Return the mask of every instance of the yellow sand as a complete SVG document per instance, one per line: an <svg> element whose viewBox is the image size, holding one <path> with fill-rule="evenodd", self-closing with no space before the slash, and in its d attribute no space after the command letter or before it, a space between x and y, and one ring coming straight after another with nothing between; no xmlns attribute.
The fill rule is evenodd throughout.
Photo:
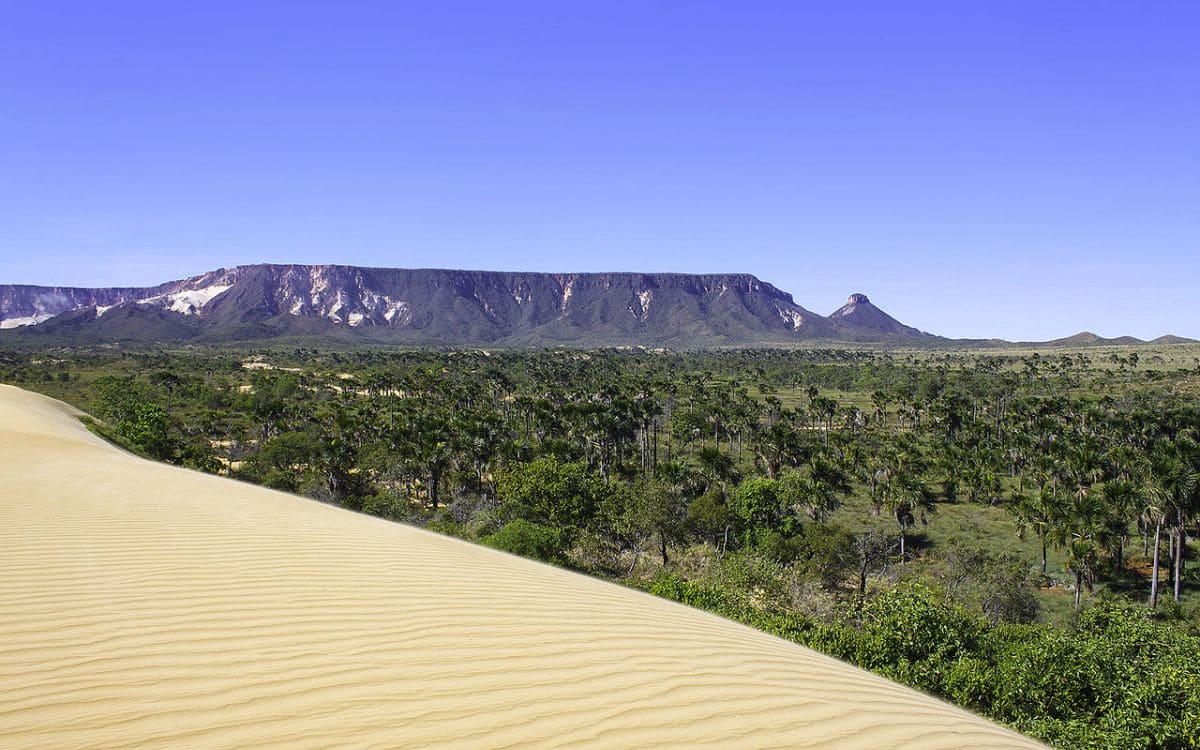
<svg viewBox="0 0 1200 750"><path fill-rule="evenodd" d="M11 387L0 390L0 747L526 747L533 746L922 748L1038 747L1035 743L963 711L771 636L650 596L447 538L241 483L151 463L118 451L85 431L67 405Z"/></svg>

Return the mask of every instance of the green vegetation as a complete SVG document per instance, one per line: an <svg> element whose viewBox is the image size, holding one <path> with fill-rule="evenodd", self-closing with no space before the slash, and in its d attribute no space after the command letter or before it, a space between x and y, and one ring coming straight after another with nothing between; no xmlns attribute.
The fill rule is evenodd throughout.
<svg viewBox="0 0 1200 750"><path fill-rule="evenodd" d="M233 350L0 352L0 379L67 399L103 420L96 428L148 456L276 487L625 583L795 640L963 705L1063 748L1193 748L1200 745L1200 581L1195 562L1200 506L1200 347L1183 346L1055 352L766 350L682 353L644 350L564 351Z"/></svg>
<svg viewBox="0 0 1200 750"><path fill-rule="evenodd" d="M1193 630L1155 620L1147 610L1106 598L1081 611L1069 628L1037 624L993 624L941 593L921 584L903 584L881 592L853 614L848 612L830 624L792 613L767 611L730 596L725 587L699 585L671 574L650 586L652 593L712 611L825 652L972 709L1061 748L1195 748L1200 741L1200 666L1196 664L1200 638Z"/></svg>

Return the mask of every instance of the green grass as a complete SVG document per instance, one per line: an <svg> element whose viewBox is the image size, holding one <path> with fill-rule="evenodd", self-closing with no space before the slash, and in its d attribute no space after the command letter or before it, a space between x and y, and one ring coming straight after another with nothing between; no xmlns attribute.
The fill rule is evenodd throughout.
<svg viewBox="0 0 1200 750"><path fill-rule="evenodd" d="M925 526L919 522L908 534L908 549L913 560L909 563L914 571L937 576L946 570L939 557L958 543L995 555L1015 554L1027 561L1031 569L1040 569L1041 547L1036 535L1028 533L1021 540L1015 519L1005 508L964 503L938 503ZM1047 555L1047 576L1049 584L1038 591L1037 596L1043 607L1043 620L1061 624L1070 621L1074 611L1072 575L1064 568L1065 553L1051 545ZM869 496L857 493L831 515L830 520L856 532L877 528L898 539L898 526L885 509L878 518L872 515ZM1121 579L1097 581L1094 592L1084 592L1084 602L1110 589L1140 601L1148 598L1149 578L1129 569ZM1200 612L1200 546L1193 539L1189 545L1192 570L1186 578L1182 609L1189 613ZM1133 532L1126 547L1127 562L1135 565L1143 562L1141 538ZM1170 599L1170 592L1163 588L1164 603Z"/></svg>

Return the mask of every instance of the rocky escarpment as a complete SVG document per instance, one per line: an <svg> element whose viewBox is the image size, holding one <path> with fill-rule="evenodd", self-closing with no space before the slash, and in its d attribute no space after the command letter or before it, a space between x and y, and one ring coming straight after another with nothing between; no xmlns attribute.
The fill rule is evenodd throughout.
<svg viewBox="0 0 1200 750"><path fill-rule="evenodd" d="M0 287L0 319L23 335L59 336L81 341L120 340L216 340L317 335L401 343L542 345L555 343L677 345L729 345L778 342L869 333L835 323L796 304L790 295L748 274L545 273L371 268L335 265L250 265L216 271L150 288L64 290L45 287Z"/></svg>

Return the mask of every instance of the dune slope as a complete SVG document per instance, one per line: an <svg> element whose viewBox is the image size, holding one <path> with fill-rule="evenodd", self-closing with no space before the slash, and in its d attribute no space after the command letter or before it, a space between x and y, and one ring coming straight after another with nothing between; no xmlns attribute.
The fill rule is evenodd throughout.
<svg viewBox="0 0 1200 750"><path fill-rule="evenodd" d="M647 595L461 542L241 483L147 462L114 449L83 429L70 406L10 386L0 389L0 747L526 747L530 746L923 748L1040 747L1034 742L953 707L774 637Z"/></svg>

